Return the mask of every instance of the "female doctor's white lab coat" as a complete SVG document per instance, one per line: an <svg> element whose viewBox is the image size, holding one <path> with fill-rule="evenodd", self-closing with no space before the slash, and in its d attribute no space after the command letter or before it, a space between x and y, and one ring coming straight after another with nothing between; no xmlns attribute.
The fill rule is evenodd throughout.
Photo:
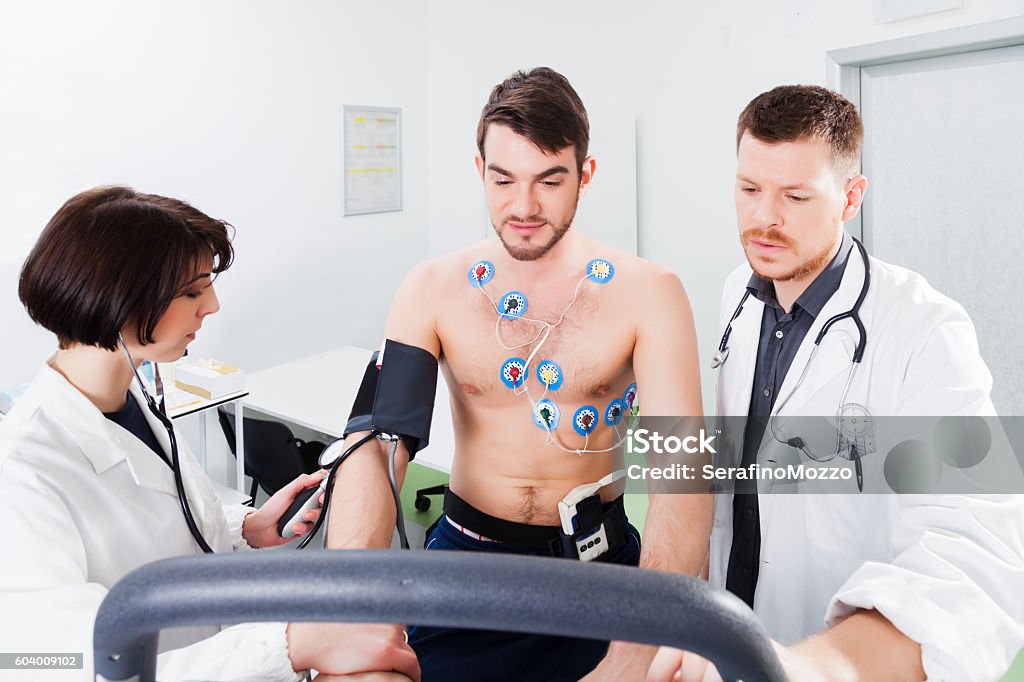
<svg viewBox="0 0 1024 682"><path fill-rule="evenodd" d="M8 652L84 654L85 672L54 671L18 672L18 679L92 679L92 626L99 604L112 585L133 569L158 559L202 553L188 529L179 506L172 471L147 445L108 419L61 375L47 364L0 425L0 526L4 543L4 558L0 563L0 642ZM176 628L160 633L159 680L301 680L291 668L286 649L285 624L240 625L217 632L216 628ZM248 506L221 506L209 479L179 436L180 461L191 508L205 539L217 553L248 548L240 533ZM140 400L145 415L164 452L170 451L166 430ZM141 397L133 383L132 394Z"/></svg>
<svg viewBox="0 0 1024 682"><path fill-rule="evenodd" d="M773 638L788 645L837 622L857 609L877 609L905 634L922 645L923 668L931 680L998 680L1024 643L1024 495L908 495L858 493L855 481L848 481L849 494L759 494L761 549L754 608ZM979 354L974 326L961 306L934 291L918 274L871 258L872 280L860 313L868 335L866 352L846 401L861 404L875 416L995 415L989 396L992 378ZM826 335L802 385L780 412L784 415L835 415L857 337L853 321L843 320ZM732 327L729 356L719 371L717 415L745 416L749 406L764 304L750 296ZM829 317L853 308L864 278L862 254L854 247L841 284L809 330L777 395L776 409L792 391L805 367L817 332ZM711 583L724 588L732 537L732 494L720 494L716 501L710 569ZM749 281L751 269L745 265L730 274L723 293L721 329L725 328ZM863 458L865 479L878 479L886 449ZM779 449L769 428L762 443ZM830 465L850 467L850 462L836 457Z"/></svg>

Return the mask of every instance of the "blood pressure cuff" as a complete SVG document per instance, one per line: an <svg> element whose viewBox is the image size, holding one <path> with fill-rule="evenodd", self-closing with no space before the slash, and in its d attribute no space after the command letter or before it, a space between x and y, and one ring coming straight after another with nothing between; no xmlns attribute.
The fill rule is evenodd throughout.
<svg viewBox="0 0 1024 682"><path fill-rule="evenodd" d="M436 394L438 364L436 359L428 350L387 339L382 354L374 352L366 368L344 432L345 437L353 432L370 430L400 436L404 442L411 461L417 452L427 446Z"/></svg>

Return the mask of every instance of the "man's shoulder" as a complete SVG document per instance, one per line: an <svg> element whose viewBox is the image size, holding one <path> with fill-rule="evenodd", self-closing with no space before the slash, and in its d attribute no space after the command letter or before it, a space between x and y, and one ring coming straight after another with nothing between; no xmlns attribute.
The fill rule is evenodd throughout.
<svg viewBox="0 0 1024 682"><path fill-rule="evenodd" d="M607 259L614 268L615 299L618 303L618 319L621 324L627 324L627 320L632 320L639 330L653 330L661 328L661 322L667 318L690 319L691 313L688 298L682 279L674 270L662 263L637 256L627 252L609 248L595 251L596 257Z"/></svg>
<svg viewBox="0 0 1024 682"><path fill-rule="evenodd" d="M908 268L871 257L872 286L878 286L878 305L898 310L901 315L907 315L922 321L927 319L937 322L948 320L970 318L961 304L934 288L922 274Z"/></svg>
<svg viewBox="0 0 1024 682"><path fill-rule="evenodd" d="M409 270L406 276L406 285L418 288L431 288L442 286L445 282L464 279L468 276L470 268L476 263L483 260L488 260L494 256L492 240L483 240L463 248L420 261Z"/></svg>
<svg viewBox="0 0 1024 682"><path fill-rule="evenodd" d="M660 262L644 258L601 242L595 241L590 249L596 258L601 258L610 262L615 269L615 276L630 280L630 288L641 288L647 286L655 286L662 282L673 280L678 281L679 277L672 269Z"/></svg>

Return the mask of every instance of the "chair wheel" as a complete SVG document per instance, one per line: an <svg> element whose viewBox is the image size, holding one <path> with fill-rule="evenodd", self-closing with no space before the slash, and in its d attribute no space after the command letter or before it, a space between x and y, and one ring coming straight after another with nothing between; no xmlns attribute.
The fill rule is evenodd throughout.
<svg viewBox="0 0 1024 682"><path fill-rule="evenodd" d="M414 505L417 510L421 512L425 512L429 509L431 505L431 501L428 497L424 496L417 496L414 502Z"/></svg>

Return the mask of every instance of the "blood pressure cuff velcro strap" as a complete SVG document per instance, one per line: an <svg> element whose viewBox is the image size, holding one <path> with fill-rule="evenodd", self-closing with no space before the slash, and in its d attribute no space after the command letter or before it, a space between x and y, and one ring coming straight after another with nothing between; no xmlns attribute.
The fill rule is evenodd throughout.
<svg viewBox="0 0 1024 682"><path fill-rule="evenodd" d="M385 344L382 358L377 352L372 355L364 373L344 434L369 430L400 436L404 441L411 460L417 452L427 446L436 394L438 362L428 350L387 339Z"/></svg>
<svg viewBox="0 0 1024 682"><path fill-rule="evenodd" d="M379 352L375 350L372 354L366 367L352 407L344 433L345 436L358 431L372 430L371 417L373 410L373 404L378 384L379 371L376 366Z"/></svg>

